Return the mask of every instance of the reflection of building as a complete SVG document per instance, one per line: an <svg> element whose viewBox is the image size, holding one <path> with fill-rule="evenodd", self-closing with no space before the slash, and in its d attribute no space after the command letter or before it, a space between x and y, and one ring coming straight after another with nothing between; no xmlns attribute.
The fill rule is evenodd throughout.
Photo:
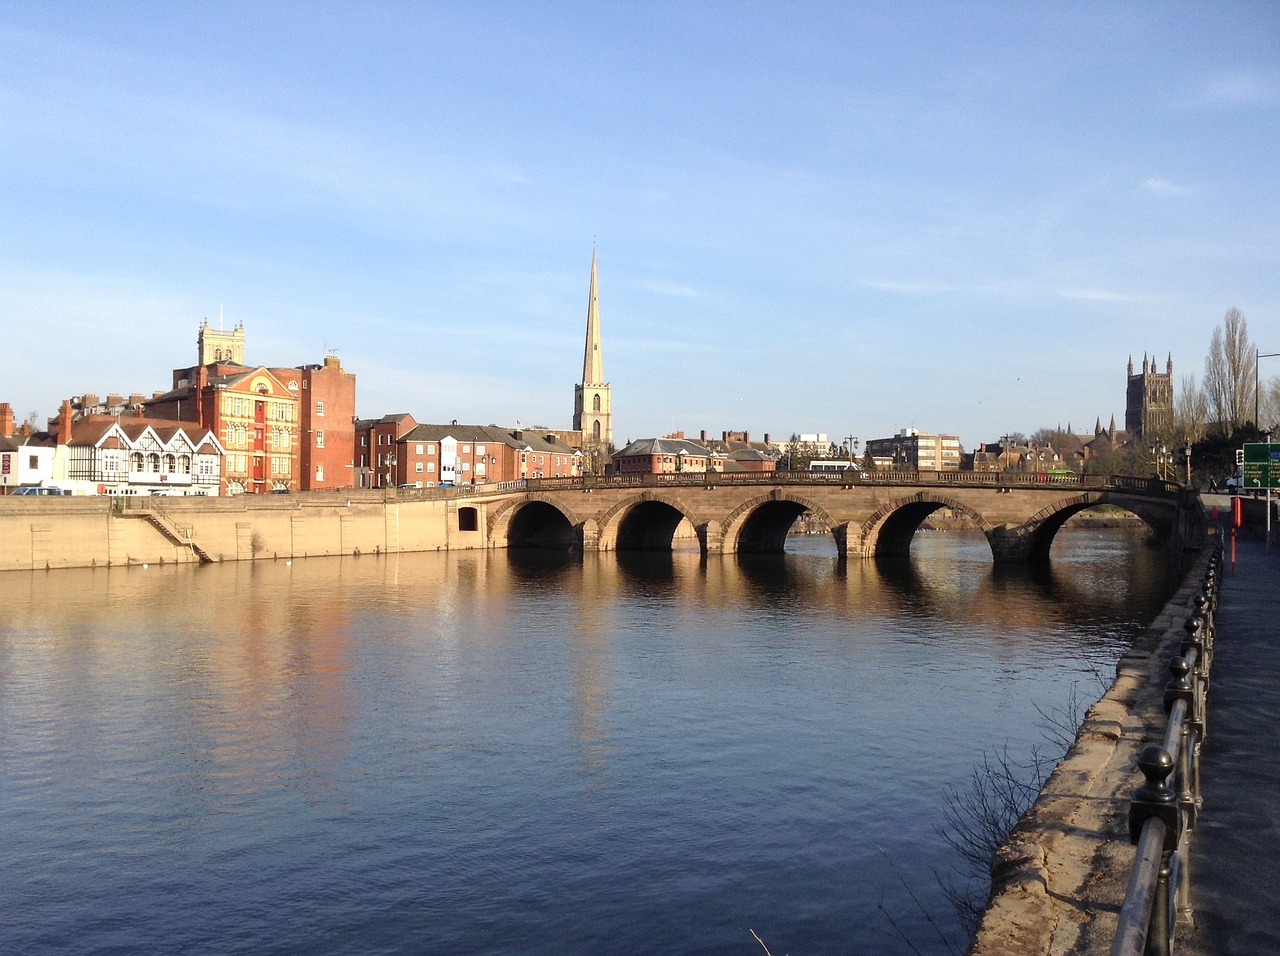
<svg viewBox="0 0 1280 956"><path fill-rule="evenodd" d="M573 429L582 432L582 447L588 472L601 473L613 449L611 390L603 375L602 348L597 287L597 273L596 256L593 249L589 293L589 300L582 380L575 388Z"/></svg>
<svg viewBox="0 0 1280 956"><path fill-rule="evenodd" d="M916 471L959 471L961 461L960 441L958 436L924 434L913 428L903 428L895 437L867 440L866 451L876 463L877 468Z"/></svg>
<svg viewBox="0 0 1280 956"><path fill-rule="evenodd" d="M1145 437L1156 438L1168 432L1173 422L1173 393L1172 378L1173 362L1169 355L1165 373L1157 373L1154 357L1149 361L1144 353L1141 374L1134 374L1132 357L1129 359L1125 419L1125 429L1139 440Z"/></svg>

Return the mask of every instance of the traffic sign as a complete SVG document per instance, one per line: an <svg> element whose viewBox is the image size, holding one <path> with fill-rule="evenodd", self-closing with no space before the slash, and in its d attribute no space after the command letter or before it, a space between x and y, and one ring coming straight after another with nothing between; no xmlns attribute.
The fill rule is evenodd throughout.
<svg viewBox="0 0 1280 956"><path fill-rule="evenodd" d="M1243 449L1243 489L1261 489L1265 488L1280 489L1280 444L1264 443L1245 443Z"/></svg>

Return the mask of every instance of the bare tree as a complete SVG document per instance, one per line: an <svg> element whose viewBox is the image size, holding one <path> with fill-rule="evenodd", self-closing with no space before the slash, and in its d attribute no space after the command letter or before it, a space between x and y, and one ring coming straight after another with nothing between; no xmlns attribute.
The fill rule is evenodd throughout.
<svg viewBox="0 0 1280 956"><path fill-rule="evenodd" d="M1275 430L1280 424L1280 377L1274 377L1259 384L1259 402L1258 425L1261 430Z"/></svg>
<svg viewBox="0 0 1280 956"><path fill-rule="evenodd" d="M1209 409L1229 437L1238 426L1248 421L1253 406L1256 357L1255 351L1249 340L1246 320L1240 310L1233 307L1226 312L1222 326L1214 329L1209 354L1206 358L1204 383Z"/></svg>
<svg viewBox="0 0 1280 956"><path fill-rule="evenodd" d="M1209 414L1207 397L1204 391L1198 387L1194 375L1187 374L1182 377L1175 403L1174 416L1174 430L1178 439L1190 443L1195 443L1205 436Z"/></svg>

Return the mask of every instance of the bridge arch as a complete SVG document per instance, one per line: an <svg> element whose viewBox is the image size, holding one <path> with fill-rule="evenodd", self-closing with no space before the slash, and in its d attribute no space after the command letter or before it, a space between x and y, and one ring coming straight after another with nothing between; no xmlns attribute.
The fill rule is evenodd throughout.
<svg viewBox="0 0 1280 956"><path fill-rule="evenodd" d="M597 547L601 551L672 551L676 532L682 521L687 521L699 536L705 552L705 523L677 499L668 495L651 492L643 492L620 501L599 517Z"/></svg>
<svg viewBox="0 0 1280 956"><path fill-rule="evenodd" d="M768 493L748 499L728 514L724 520L722 530L723 550L727 552L746 553L782 552L785 547L786 536L797 518L808 511L827 524L836 540L838 552L845 555L845 527L811 499L783 489L776 489Z"/></svg>
<svg viewBox="0 0 1280 956"><path fill-rule="evenodd" d="M549 495L533 492L505 502L489 514L488 546L494 548L529 548L582 549L583 521L561 504L559 499Z"/></svg>
<svg viewBox="0 0 1280 956"><path fill-rule="evenodd" d="M850 535L847 544L849 551L864 557L882 557L905 556L909 553L910 543L916 532L929 515L942 508L949 508L971 519L982 530L990 536L993 526L982 514L955 498L926 491L887 502L871 514L857 529L856 542L852 536L853 528L849 528Z"/></svg>
<svg viewBox="0 0 1280 956"><path fill-rule="evenodd" d="M1049 560L1052 544L1058 532L1070 518L1084 510L1106 504L1122 508L1140 519L1151 531L1153 540L1159 544L1167 543L1174 530L1177 517L1177 504L1167 500L1105 493L1086 493L1066 498L1044 507L1016 529L1007 529L1005 535L1006 540L999 545L993 540L993 548L999 561L1002 549L1008 553L1004 559L1046 564ZM1010 548L1009 536L1015 537L1016 546Z"/></svg>

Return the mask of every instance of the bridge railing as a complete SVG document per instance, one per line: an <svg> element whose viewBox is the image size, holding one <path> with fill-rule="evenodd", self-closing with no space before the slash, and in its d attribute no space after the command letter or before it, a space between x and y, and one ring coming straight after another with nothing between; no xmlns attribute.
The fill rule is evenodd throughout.
<svg viewBox="0 0 1280 956"><path fill-rule="evenodd" d="M1220 541L1210 559L1194 614L1186 621L1179 654L1169 662L1171 677L1163 696L1168 717L1163 743L1145 748L1137 761L1145 779L1132 798L1129 813L1130 836L1137 849L1110 956L1171 956L1179 913L1189 913L1190 869L1188 862L1188 839L1202 805L1198 753L1205 737L1207 692L1215 635L1215 617L1223 552Z"/></svg>
<svg viewBox="0 0 1280 956"><path fill-rule="evenodd" d="M528 490L570 490L677 487L824 485L843 487L899 485L907 486L932 485L1000 488L1005 489L1031 488L1041 490L1050 487L1065 489L1118 490L1142 494L1171 495L1180 490L1179 485L1156 478L1108 475L1056 475L1045 472L875 471L850 470L836 473L786 472L683 472L663 474L642 473L574 478L528 479L524 484Z"/></svg>

